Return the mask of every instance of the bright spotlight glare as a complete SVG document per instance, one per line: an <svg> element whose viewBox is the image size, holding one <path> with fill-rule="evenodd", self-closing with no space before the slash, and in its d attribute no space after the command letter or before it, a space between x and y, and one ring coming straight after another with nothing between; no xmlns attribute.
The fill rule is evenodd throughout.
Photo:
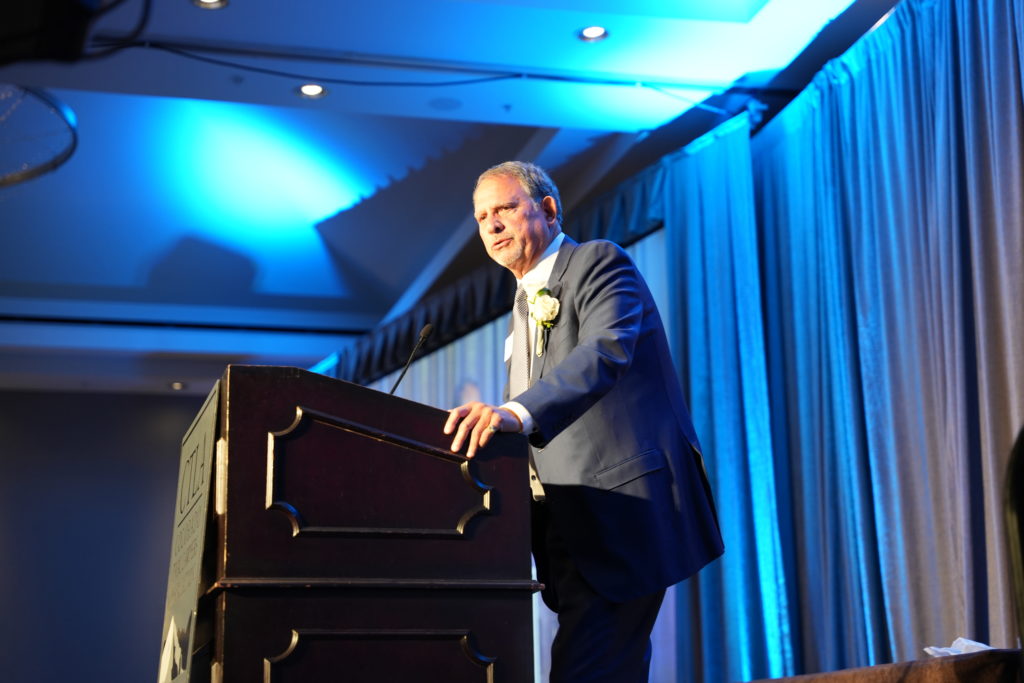
<svg viewBox="0 0 1024 683"><path fill-rule="evenodd" d="M580 30L579 35L580 39L586 42L594 42L602 40L608 36L608 32L604 27L598 26L590 26Z"/></svg>
<svg viewBox="0 0 1024 683"><path fill-rule="evenodd" d="M319 98L326 95L326 89L321 85L313 83L307 83L299 87L299 91L302 96L309 98Z"/></svg>

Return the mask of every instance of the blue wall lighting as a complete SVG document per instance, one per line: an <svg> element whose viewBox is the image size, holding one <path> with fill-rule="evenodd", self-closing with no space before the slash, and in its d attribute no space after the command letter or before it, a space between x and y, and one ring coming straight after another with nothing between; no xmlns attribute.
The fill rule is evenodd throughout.
<svg viewBox="0 0 1024 683"><path fill-rule="evenodd" d="M167 116L163 118L165 147L162 154L168 187L177 195L184 217L198 226L213 228L226 238L239 231L248 239L263 234L313 227L320 221L351 206L373 191L373 186L351 171L332 151L329 142L304 136L294 120L262 107L234 103L188 100L168 100Z"/></svg>

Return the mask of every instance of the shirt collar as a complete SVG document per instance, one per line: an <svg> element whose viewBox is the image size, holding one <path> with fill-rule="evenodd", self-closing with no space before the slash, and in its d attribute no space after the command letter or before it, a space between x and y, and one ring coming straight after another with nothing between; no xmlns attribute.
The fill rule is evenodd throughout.
<svg viewBox="0 0 1024 683"><path fill-rule="evenodd" d="M546 287L557 258L557 253L565 237L565 233L559 232L545 250L537 264L529 271L525 273L522 279L517 281L518 286L522 286L531 297L540 289Z"/></svg>

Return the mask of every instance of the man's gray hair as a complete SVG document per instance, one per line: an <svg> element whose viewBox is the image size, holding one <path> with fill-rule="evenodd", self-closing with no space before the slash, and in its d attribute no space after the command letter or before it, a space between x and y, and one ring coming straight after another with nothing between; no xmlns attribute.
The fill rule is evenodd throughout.
<svg viewBox="0 0 1024 683"><path fill-rule="evenodd" d="M482 181L489 177L504 176L515 178L531 198L538 203L546 196L550 196L555 200L556 208L556 216L559 226L562 222L562 207L559 193L557 187L545 171L540 167L529 162L517 161L507 161L491 167L482 173L478 178L474 189L474 193Z"/></svg>

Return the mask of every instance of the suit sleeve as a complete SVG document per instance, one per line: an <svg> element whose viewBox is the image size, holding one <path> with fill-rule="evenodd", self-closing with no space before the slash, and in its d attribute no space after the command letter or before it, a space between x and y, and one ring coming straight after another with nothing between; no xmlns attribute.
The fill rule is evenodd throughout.
<svg viewBox="0 0 1024 683"><path fill-rule="evenodd" d="M592 242L580 246L562 281L562 295L572 300L563 301L562 306L573 306L575 315L555 323L578 325L575 346L552 368L546 369L543 376L528 390L517 397L534 418L538 429L529 437L534 446L543 447L612 389L631 366L644 315L645 288L633 262L621 248L609 242ZM563 333L557 338L564 343L568 340ZM556 343L553 330L552 344Z"/></svg>

